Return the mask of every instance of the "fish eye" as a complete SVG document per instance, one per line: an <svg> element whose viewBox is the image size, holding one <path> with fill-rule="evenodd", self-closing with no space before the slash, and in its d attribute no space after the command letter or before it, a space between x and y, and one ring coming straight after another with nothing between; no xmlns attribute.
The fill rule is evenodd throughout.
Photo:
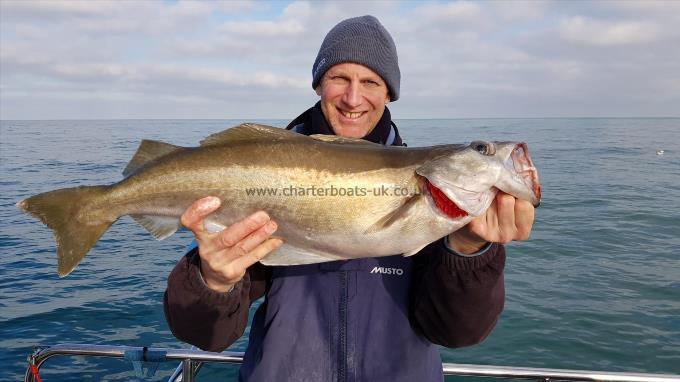
<svg viewBox="0 0 680 382"><path fill-rule="evenodd" d="M475 141L470 144L471 148L483 155L485 155L490 156L495 154L495 147L493 143L481 141Z"/></svg>

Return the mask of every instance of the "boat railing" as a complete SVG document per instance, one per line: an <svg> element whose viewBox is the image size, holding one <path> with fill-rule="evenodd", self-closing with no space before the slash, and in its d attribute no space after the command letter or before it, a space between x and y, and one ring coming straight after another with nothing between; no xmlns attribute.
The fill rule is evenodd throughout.
<svg viewBox="0 0 680 382"><path fill-rule="evenodd" d="M139 372L142 362L156 363L163 362L181 362L167 382L194 382L202 363L223 363L240 364L243 360L243 353L230 351L219 353L207 352L194 349L183 349L119 346L78 344L60 344L36 349L28 358L28 366L25 376L25 382L40 382L40 368L48 359L59 356L84 356L120 358L137 363L135 367ZM517 379L541 381L590 381L613 382L680 382L680 375L627 372L616 372L518 367L443 363L444 376L490 377L506 379Z"/></svg>

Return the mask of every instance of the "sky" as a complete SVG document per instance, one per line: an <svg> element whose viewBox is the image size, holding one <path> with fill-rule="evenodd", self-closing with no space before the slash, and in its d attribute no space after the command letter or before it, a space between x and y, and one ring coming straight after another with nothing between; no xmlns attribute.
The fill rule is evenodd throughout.
<svg viewBox="0 0 680 382"><path fill-rule="evenodd" d="M400 99L389 106L394 118L646 117L680 116L680 1L371 1L134 1L0 0L0 119L292 119L318 100L311 86L312 65L325 34L342 19L368 14L376 16L392 35L396 43L402 77Z"/></svg>

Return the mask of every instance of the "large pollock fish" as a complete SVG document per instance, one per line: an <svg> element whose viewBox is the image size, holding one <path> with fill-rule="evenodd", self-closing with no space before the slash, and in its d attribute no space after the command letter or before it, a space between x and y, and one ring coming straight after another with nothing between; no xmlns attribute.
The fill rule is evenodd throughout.
<svg viewBox="0 0 680 382"><path fill-rule="evenodd" d="M222 199L222 206L205 220L206 227L213 231L221 229L259 210L265 210L278 224L277 236L283 237L284 244L260 262L269 265L290 265L315 263L336 260L401 254L412 255L428 244L460 228L489 207L498 189L538 206L541 187L525 143L475 141L469 145L445 145L419 148L387 147L361 140L331 136L306 136L277 128L253 124L244 124L210 136L201 142L200 147L187 148L145 139L123 173L126 178L112 185L84 186L41 193L17 203L18 207L39 219L54 231L57 247L59 276L69 275L108 228L121 216L129 215L158 239L167 238L180 228L180 216L195 200L211 194Z"/></svg>

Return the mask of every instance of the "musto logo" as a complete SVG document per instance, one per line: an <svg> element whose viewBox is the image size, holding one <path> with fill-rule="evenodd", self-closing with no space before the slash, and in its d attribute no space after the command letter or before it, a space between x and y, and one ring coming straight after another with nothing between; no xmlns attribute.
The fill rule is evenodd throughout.
<svg viewBox="0 0 680 382"><path fill-rule="evenodd" d="M399 268L395 268L379 267L375 266L371 271L372 274L377 273L389 275L396 275L400 276L403 275L404 271L403 270Z"/></svg>

